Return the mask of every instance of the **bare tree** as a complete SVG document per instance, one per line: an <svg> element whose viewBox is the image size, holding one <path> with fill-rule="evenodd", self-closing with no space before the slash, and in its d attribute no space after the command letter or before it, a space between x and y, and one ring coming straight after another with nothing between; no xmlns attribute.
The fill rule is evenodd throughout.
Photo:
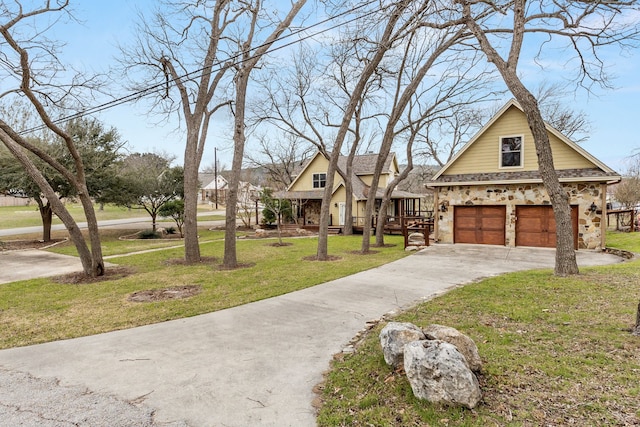
<svg viewBox="0 0 640 427"><path fill-rule="evenodd" d="M621 182L615 186L614 195L615 200L620 203L626 208L633 208L640 204L640 158L636 157L631 157L629 160L629 164Z"/></svg>
<svg viewBox="0 0 640 427"><path fill-rule="evenodd" d="M154 97L150 110L161 114L161 121L175 114L180 115L184 123L186 134L184 145L184 210L185 262L194 263L201 261L197 230L197 211L198 173L212 116L218 111L231 103L222 90L233 52L225 41L231 26L245 11L245 7L238 6L230 0L199 1L194 0L183 2L163 1L150 17L141 16L137 30L138 36L131 47L121 46L121 65L130 78L130 88L137 91L149 91L150 86L156 89L149 94Z"/></svg>
<svg viewBox="0 0 640 427"><path fill-rule="evenodd" d="M462 29L454 28L447 31L430 31L428 36L414 32L409 35L398 71L388 120L386 124L379 155L370 187L365 212L365 218L372 217L381 173L397 133L396 128L412 98L418 91L422 102L428 105L420 114L419 122L435 117L450 108L456 103L470 104L478 95L476 82L482 82L482 74L473 78L464 71L474 69L477 61L468 57L461 58L456 51L444 57L456 44L463 42L467 36ZM370 241L369 237L371 226L369 221L365 221L363 229L362 252L369 252ZM425 82L426 73L437 66L448 68L432 82ZM382 244L384 212L381 208L378 214L379 221L377 244ZM413 39L422 37L429 39L429 43L421 42L417 54L410 54ZM405 78L404 69L414 69L413 73ZM417 132L423 125L409 127ZM411 142L416 138L411 136L407 139ZM470 63L465 66L462 59ZM460 101L453 101L457 97L461 97ZM408 121L417 120L411 117ZM426 87L421 87L424 82Z"/></svg>
<svg viewBox="0 0 640 427"><path fill-rule="evenodd" d="M99 82L88 79L79 74L74 75L68 84L61 83L57 73L68 70L58 60L58 44L48 39L45 33L51 26L50 16L54 21L68 16L69 2L60 0L54 4L47 2L41 7L34 6L18 1L0 4L0 49L2 53L0 64L5 91L0 94L0 98L24 97L44 127L62 140L72 162L72 166L65 166L39 147L33 144L21 133L17 131L4 119L0 119L0 139L22 165L50 203L54 212L64 223L78 252L85 274L96 277L105 273L96 217L86 180L85 169L81 154L76 146L73 135L63 128L52 118L52 114L60 115L62 106L74 106L81 110L80 97L81 91L95 88ZM75 190L82 205L87 222L91 249L87 244L75 221L58 197L56 193L27 152L33 154L65 178Z"/></svg>
<svg viewBox="0 0 640 427"><path fill-rule="evenodd" d="M263 135L258 138L260 148L253 153L248 153L246 157L250 164L256 167L264 168L267 172L268 176L268 186L276 190L284 190L292 183L295 173L300 165L304 163L313 153L312 146L306 143L296 136L289 133L278 132L274 137L273 133L269 136Z"/></svg>
<svg viewBox="0 0 640 427"><path fill-rule="evenodd" d="M638 12L636 2L600 1L595 2L569 1L561 3L553 2L517 0L504 4L491 1L485 2L472 2L465 0L456 0L461 10L460 19L479 43L479 48L496 68L509 89L523 109L534 138L541 177L550 197L556 222L557 247L556 251L555 274L562 276L579 273L574 250L570 210L567 193L563 189L553 165L553 159L548 136L538 101L523 83L518 73L518 65L523 54L524 39L526 34L544 34L547 40L539 45L538 56L542 53L545 47L559 41L567 41L566 47L574 51L578 72L577 83L588 87L593 81L606 85L607 79L604 70L604 62L599 56L599 48L614 44L625 47L637 41L639 25L637 19L628 19L626 15ZM511 25L505 26L505 19L496 19L496 13L504 13L512 17ZM509 38L509 48L504 48L505 36Z"/></svg>
<svg viewBox="0 0 640 427"><path fill-rule="evenodd" d="M260 18L265 11L261 0L246 3L247 21L244 26L245 36L237 40L239 50L241 54L240 61L235 64L234 69L235 73L234 82L235 93L234 128L233 134L234 152L228 184L225 231L225 245L223 263L226 268L234 268L238 267L236 248L236 223L238 188L243 161L246 137L245 132L246 122L245 118L247 101L247 91L252 71L263 57L289 26L305 4L307 0L300 0L291 3L290 9L284 18L279 21L271 33L263 40L259 40Z"/></svg>
<svg viewBox="0 0 640 427"><path fill-rule="evenodd" d="M381 18L372 18L369 22L382 22L379 30L364 38L360 56L363 66L350 92L349 98L344 108L343 116L333 142L321 208L317 256L317 260L328 260L328 240L329 208L340 151L349 131L350 125L369 81L378 69L386 54L402 41L406 35L419 25L427 8L424 3L416 4L409 1L399 1L380 10Z"/></svg>
<svg viewBox="0 0 640 427"><path fill-rule="evenodd" d="M269 102L258 105L254 111L259 121L268 123L293 140L305 146L312 146L326 158L330 156L335 130L339 128L344 112L344 106L348 103L351 87L357 79L357 72L362 66L360 61L351 54L353 42L346 43L333 43L328 54L329 65L321 65L318 59L322 54L304 47L299 50L293 60L293 66L288 73L279 68L272 70L262 78L263 91ZM363 124L369 117L365 117L363 112L371 90L379 84L372 80L367 83L354 114L353 122L348 129L350 148L345 162L340 162L336 170L345 184L345 222L343 226L343 234L352 234L353 220L351 199L353 193L351 179L354 159L365 138Z"/></svg>
<svg viewBox="0 0 640 427"><path fill-rule="evenodd" d="M544 80L541 85L537 88L535 95L540 107L541 113L546 122L575 142L580 143L588 140L591 129L591 124L587 114L583 111L574 109L568 105L565 100L570 94L568 90L559 83L550 83Z"/></svg>

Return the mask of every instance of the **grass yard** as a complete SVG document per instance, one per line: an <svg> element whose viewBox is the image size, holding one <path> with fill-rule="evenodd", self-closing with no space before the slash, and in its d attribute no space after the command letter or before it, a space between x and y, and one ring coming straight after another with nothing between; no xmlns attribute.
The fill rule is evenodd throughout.
<svg viewBox="0 0 640 427"><path fill-rule="evenodd" d="M203 231L201 235L201 255L209 258L210 262L189 266L179 265L185 253L182 247L113 258L107 261L134 271L128 276L90 284L63 284L51 279L39 279L0 285L0 349L94 334L206 313L287 293L387 263L405 256L401 236L387 236L386 241L397 245L379 249L376 254L362 255L354 252L360 248L361 236L332 236L329 240L329 253L341 257L331 262L306 261L305 257L315 255L317 248L317 238L284 239L290 246L274 247L274 239L238 239L238 262L247 264L246 268L224 271L219 268L223 254L223 241L219 231ZM133 292L184 285L196 285L201 287L202 293L187 299L140 303L127 301ZM105 255L139 250L141 241L119 242L115 234L103 234ZM74 248L56 247L57 252L73 252Z"/></svg>
<svg viewBox="0 0 640 427"><path fill-rule="evenodd" d="M385 364L378 337L382 324L370 331L355 353L336 358L322 388L323 403L318 420L319 426L479 426L640 425L640 410L637 403L640 396L640 338L630 335L640 297L640 259L615 265L582 269L578 277L556 278L551 270L513 273L487 279L455 290L402 314L393 320L411 322L419 326L436 323L454 327L474 339L484 363L484 374L479 378L483 395L480 405L473 410L440 407L415 399L403 373L394 372ZM612 233L607 238L613 247L640 252L640 233Z"/></svg>
<svg viewBox="0 0 640 427"><path fill-rule="evenodd" d="M176 235L175 238L155 239L136 239L135 234L140 230L130 230L106 228L100 231L103 256L108 257L155 249L166 248L183 245L183 240ZM199 242L206 242L224 239L224 232L216 230L207 230L203 229L199 231ZM71 240L65 243L56 245L48 249L52 252L68 255L77 256L77 251ZM67 235L66 231L60 231L52 234L54 238L61 237ZM162 223L158 226L171 226L171 223ZM86 236L86 231L82 232Z"/></svg>

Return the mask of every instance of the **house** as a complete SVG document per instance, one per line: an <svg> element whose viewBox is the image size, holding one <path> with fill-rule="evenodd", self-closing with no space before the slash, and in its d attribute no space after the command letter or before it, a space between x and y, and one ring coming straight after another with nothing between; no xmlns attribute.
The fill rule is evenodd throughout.
<svg viewBox="0 0 640 427"><path fill-rule="evenodd" d="M329 160L318 151L310 160L305 163L285 192L279 193L278 197L291 200L296 209L300 224L309 229L317 228L319 224L321 204L325 187ZM355 229L362 228L365 220L364 215L368 193L378 158L378 154L357 155L353 162L353 171L351 179L353 190L352 200L347 201L344 179L336 172L330 205L330 225L335 227L345 225L345 213L346 203L351 203ZM390 217L417 215L420 211L420 196L407 192L394 190L392 194L392 201L386 213ZM376 210L380 206L384 190L399 173L398 161L394 153L390 153L385 162L379 181L379 187L376 197ZM339 156L338 165L341 170L346 171L347 156Z"/></svg>
<svg viewBox="0 0 640 427"><path fill-rule="evenodd" d="M439 212L435 215L434 240L445 243L465 243L516 246L556 247L555 221L550 200L539 173L535 146L524 112L516 101L510 100L426 185L434 189L434 204ZM547 125L555 167L561 184L568 192L572 215L575 249L600 249L605 247L605 229L607 186L620 180L618 174L552 127Z"/></svg>
<svg viewBox="0 0 640 427"><path fill-rule="evenodd" d="M228 185L228 181L220 174L200 173L199 178L201 185L199 203L207 203L212 206L215 205L225 205L227 199ZM259 197L262 187L254 185L248 182L240 181L238 184L238 206L242 208L246 208L250 206L254 206L256 201Z"/></svg>
<svg viewBox="0 0 640 427"><path fill-rule="evenodd" d="M201 187L199 190L200 195L199 200L200 203L219 204L224 205L226 200L227 186L228 184L226 179L221 174L205 173L199 173L199 179Z"/></svg>

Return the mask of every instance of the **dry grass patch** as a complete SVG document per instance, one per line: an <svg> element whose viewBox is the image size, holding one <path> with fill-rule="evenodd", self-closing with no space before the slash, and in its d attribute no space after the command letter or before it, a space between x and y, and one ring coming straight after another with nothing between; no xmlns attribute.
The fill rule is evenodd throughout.
<svg viewBox="0 0 640 427"><path fill-rule="evenodd" d="M129 296L128 301L135 302L148 302L163 301L177 299L185 299L201 293L202 287L198 285L185 285L183 286L176 286L167 288L146 290L135 292Z"/></svg>

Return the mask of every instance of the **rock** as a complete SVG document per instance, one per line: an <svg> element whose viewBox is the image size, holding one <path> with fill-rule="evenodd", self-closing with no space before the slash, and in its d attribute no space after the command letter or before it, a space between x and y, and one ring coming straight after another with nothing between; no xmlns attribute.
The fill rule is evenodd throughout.
<svg viewBox="0 0 640 427"><path fill-rule="evenodd" d="M465 358L468 364L468 367L474 372L482 372L482 361L479 354L478 349L474 341L454 328L436 324L432 324L423 329L423 332L427 339L434 339L444 341L455 346L458 350Z"/></svg>
<svg viewBox="0 0 640 427"><path fill-rule="evenodd" d="M408 244L411 245L417 246L421 246L425 245L425 237L423 233L417 232L415 232L408 235Z"/></svg>
<svg viewBox="0 0 640 427"><path fill-rule="evenodd" d="M460 405L472 409L478 404L481 398L481 394L478 381L475 375L468 367L464 356L458 351L454 345L438 340L425 340L408 343L404 348L404 366L406 374L414 394L417 398L440 404L459 406Z"/></svg>
<svg viewBox="0 0 640 427"><path fill-rule="evenodd" d="M426 337L420 328L410 323L393 322L389 322L382 330L379 335L384 357L386 363L396 369L403 365L404 351L405 344L415 341L424 340Z"/></svg>

